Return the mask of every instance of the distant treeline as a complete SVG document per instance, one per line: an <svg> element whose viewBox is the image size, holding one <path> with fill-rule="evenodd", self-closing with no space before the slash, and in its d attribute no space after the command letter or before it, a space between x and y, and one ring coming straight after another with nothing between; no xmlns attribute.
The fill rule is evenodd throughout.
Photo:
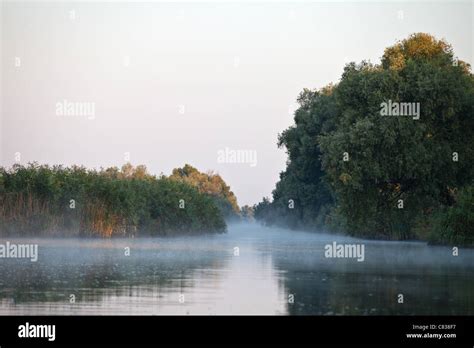
<svg viewBox="0 0 474 348"><path fill-rule="evenodd" d="M455 58L451 45L428 34L418 33L386 49L379 65L366 62L346 64L340 83L317 90L303 90L298 99L300 106L294 117L295 124L279 135L278 146L286 148L289 157L286 170L282 172L271 199L266 198L254 208L256 218L266 224L281 224L294 228L321 229L344 231L353 236L387 239L425 239L434 242L464 245L474 245L474 79L468 64Z"/></svg>
<svg viewBox="0 0 474 348"><path fill-rule="evenodd" d="M209 175L200 173L189 165L174 171L172 176L168 177L162 175L158 177L148 174L144 166L125 165L120 169L114 167L97 171L75 166L70 167L39 165L34 163L26 166L15 165L10 169L0 168L0 236L99 236L103 237L120 236L190 234L191 233L220 233L226 231L225 217L239 214L235 197L223 180L216 174ZM190 171L201 179L191 184L185 180L177 178L178 174L188 175ZM205 189L197 186L199 182L210 179Z"/></svg>

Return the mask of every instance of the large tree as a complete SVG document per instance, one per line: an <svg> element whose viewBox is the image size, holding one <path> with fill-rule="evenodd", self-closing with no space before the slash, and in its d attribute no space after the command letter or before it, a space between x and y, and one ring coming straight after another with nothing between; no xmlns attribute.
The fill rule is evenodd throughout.
<svg viewBox="0 0 474 348"><path fill-rule="evenodd" d="M455 59L450 45L427 34L416 34L386 49L380 64L366 62L347 64L339 84L316 92L304 91L300 98L300 107L295 114L295 125L283 132L278 143L286 147L289 155L288 165L273 193L273 202L263 203L260 208L268 218L289 197L295 197L300 206L296 218L304 224L326 213L325 206L334 200L333 212L325 217L338 221L351 234L375 237L405 239L413 236L413 228L420 219L440 207L455 204L457 190L472 183L474 163L474 81L468 64ZM383 116L387 105L413 105L412 114L403 116ZM419 106L418 114L413 111Z"/></svg>

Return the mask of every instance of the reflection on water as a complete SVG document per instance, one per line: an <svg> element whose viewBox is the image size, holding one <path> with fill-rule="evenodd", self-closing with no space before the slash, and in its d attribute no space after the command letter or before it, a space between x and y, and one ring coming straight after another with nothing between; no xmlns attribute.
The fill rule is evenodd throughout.
<svg viewBox="0 0 474 348"><path fill-rule="evenodd" d="M454 257L450 247L434 247L418 242L388 242L355 240L347 237L264 228L254 225L238 225L229 227L229 234L191 237L142 239L82 240L41 239L35 240L8 240L17 243L39 243L39 262L16 259L0 259L0 314L5 315L143 314L148 315L171 314L314 314L318 315L401 314L474 314L474 249L460 249L459 256ZM324 245L332 242L365 243L365 262L358 262L354 259L325 259ZM397 303L397 294L404 294L404 304ZM130 247L130 256L125 255L125 247ZM235 247L239 247L239 256L234 255ZM71 294L75 295L75 303L70 303ZM289 303L290 294L294 296L294 303Z"/></svg>

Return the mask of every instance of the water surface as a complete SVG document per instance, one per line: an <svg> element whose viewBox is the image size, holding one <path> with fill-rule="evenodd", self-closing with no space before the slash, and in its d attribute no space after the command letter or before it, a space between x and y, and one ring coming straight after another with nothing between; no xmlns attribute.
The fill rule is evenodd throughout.
<svg viewBox="0 0 474 348"><path fill-rule="evenodd" d="M375 315L380 314L410 315L474 314L474 249L459 249L459 256L453 256L451 247L429 246L421 242L390 242L358 240L347 237L317 233L297 232L274 228L266 228L251 224L230 226L228 234L185 237L121 239L104 240L94 239L7 239L13 243L39 243L39 258L37 262L24 259L0 259L0 315L78 315L249 314ZM333 242L342 243L363 243L365 247L365 260L324 258L324 246ZM398 294L403 294L403 303L398 303ZM125 255L126 247L130 247L130 256ZM75 295L75 303L70 302L71 295Z"/></svg>

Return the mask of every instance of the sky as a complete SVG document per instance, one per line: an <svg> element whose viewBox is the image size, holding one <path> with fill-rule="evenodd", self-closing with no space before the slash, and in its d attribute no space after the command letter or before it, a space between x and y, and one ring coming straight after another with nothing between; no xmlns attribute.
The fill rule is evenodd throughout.
<svg viewBox="0 0 474 348"><path fill-rule="evenodd" d="M172 169L188 163L202 171L213 170L221 175L236 195L240 205L253 205L272 192L287 159L285 150L277 147L278 134L291 125L298 95L305 88L317 89L339 80L345 64L351 61L369 60L378 64L385 48L415 32L427 32L452 44L457 57L472 64L474 55L474 7L472 1L404 2L283 2L279 1L189 2L76 2L56 0L52 2L33 1L25 2L7 1L0 4L1 37L0 56L0 165L9 167L15 163L37 162L43 164L83 165L89 168L120 166L129 161L134 165L145 164L152 174L170 174Z"/></svg>

